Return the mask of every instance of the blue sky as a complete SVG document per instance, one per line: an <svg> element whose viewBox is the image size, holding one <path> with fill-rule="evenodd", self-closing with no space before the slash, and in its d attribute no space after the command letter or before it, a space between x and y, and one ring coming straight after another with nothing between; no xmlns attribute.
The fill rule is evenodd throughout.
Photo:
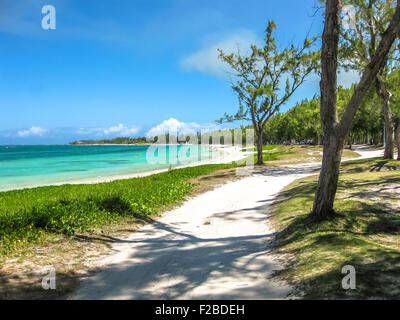
<svg viewBox="0 0 400 320"><path fill-rule="evenodd" d="M313 17L315 0L240 0L118 0L114 1L94 0L0 0L0 7L0 132L0 144L39 143L66 143L74 139L107 138L118 136L143 136L150 130L170 125L181 126L208 127L226 112L233 113L237 108L237 98L230 87L229 80L220 62L216 60L216 48L232 49L239 45L243 51L252 43L262 41L264 29L271 18L279 24L276 33L279 45L286 46L291 43L300 43L310 29L312 36L321 33L322 27L320 13ZM318 81L315 77L302 87L285 107L290 108L298 101L319 92ZM49 4L56 8L56 30L42 30L42 7ZM347 76L344 82L352 83Z"/></svg>

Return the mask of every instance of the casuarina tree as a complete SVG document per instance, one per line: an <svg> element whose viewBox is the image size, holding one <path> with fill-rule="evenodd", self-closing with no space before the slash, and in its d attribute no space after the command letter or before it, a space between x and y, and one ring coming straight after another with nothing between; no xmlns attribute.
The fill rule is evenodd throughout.
<svg viewBox="0 0 400 320"><path fill-rule="evenodd" d="M342 26L340 33L340 51L339 55L343 58L345 67L361 71L370 63L372 58L375 54L385 29L387 28L394 14L396 4L396 0L344 0L345 5L351 6L353 14L353 25L351 28ZM385 65L379 72L376 77L374 86L377 94L381 101L384 118L385 128L385 147L384 158L389 159L393 159L394 145L394 122L391 101L392 93L389 88L388 79L389 74L399 65L397 60L399 53L397 49L397 45L393 45ZM400 40L396 40L397 44Z"/></svg>
<svg viewBox="0 0 400 320"><path fill-rule="evenodd" d="M316 69L319 62L319 53L311 50L317 38L306 38L300 47L292 45L284 50L278 47L273 33L277 27L274 21L270 21L266 30L265 42L262 48L252 45L249 54L244 56L239 52L235 54L228 54L219 49L220 58L230 66L233 71L233 81L232 88L238 94L239 102L239 111L234 115L226 115L216 122L232 122L238 120L246 120L251 121L256 133L257 143L257 165L263 164L263 132L267 123L291 97L294 93Z"/></svg>
<svg viewBox="0 0 400 320"><path fill-rule="evenodd" d="M321 118L324 137L324 146L322 165L315 196L313 209L311 215L316 219L327 219L334 215L333 205L337 189L341 159L345 139L350 129L358 108L367 92L386 63L394 42L400 31L400 0L397 0L396 9L387 28L383 31L380 42L370 62L364 68L360 81L356 87L352 96L340 121L337 115L337 80L339 43L341 23L342 0L326 0L324 31L322 38L321 65Z"/></svg>

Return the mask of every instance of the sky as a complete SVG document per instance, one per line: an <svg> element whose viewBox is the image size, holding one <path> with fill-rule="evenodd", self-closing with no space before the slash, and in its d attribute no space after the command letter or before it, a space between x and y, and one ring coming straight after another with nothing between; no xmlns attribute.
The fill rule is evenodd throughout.
<svg viewBox="0 0 400 320"><path fill-rule="evenodd" d="M215 120L227 113L234 114L238 107L238 100L230 85L229 70L217 57L218 47L230 53L238 48L245 53L251 43L262 44L265 28L269 20L274 20L278 26L275 34L279 47L285 47L292 43L301 44L306 34L319 35L322 31L321 11L315 12L315 0L113 0L0 0L0 144L58 144L80 139L100 139L121 136L141 136L170 128L214 128ZM287 110L303 99L319 94L319 78L313 75L281 110ZM41 21L46 15L41 12L44 5L52 5L56 11L56 29L43 30ZM357 76L353 74L343 74L339 76L341 85L349 86Z"/></svg>

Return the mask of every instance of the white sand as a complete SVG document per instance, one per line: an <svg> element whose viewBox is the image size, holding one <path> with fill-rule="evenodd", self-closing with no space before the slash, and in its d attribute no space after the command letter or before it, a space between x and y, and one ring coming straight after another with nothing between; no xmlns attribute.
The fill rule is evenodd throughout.
<svg viewBox="0 0 400 320"><path fill-rule="evenodd" d="M268 224L269 207L280 190L295 180L312 174L319 169L319 163L255 171L252 176L223 186L189 200L181 207L165 214L152 224L146 225L127 239L113 245L114 253L101 261L103 271L92 277L84 280L80 287L70 299L284 299L291 289L285 284L273 282L269 277L272 271L282 267L271 257L269 244L274 232ZM377 156L375 150L361 150L363 158Z"/></svg>

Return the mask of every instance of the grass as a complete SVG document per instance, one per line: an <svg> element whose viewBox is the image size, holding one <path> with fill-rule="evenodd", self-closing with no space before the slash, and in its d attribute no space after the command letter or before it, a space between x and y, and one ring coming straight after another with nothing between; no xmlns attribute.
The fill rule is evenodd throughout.
<svg viewBox="0 0 400 320"><path fill-rule="evenodd" d="M281 147L281 145L280 145L274 144L276 145L264 145L263 147L263 151L270 151L275 149L279 147ZM257 147L253 148L246 148L242 149L242 152L254 151L255 152L257 151Z"/></svg>
<svg viewBox="0 0 400 320"><path fill-rule="evenodd" d="M278 146L274 148L263 152L263 159L265 166L267 161L269 166L270 165L276 165L272 163L275 161L278 162L289 155L295 154L296 152L288 150L290 149L282 146ZM252 156L255 165L257 162L257 153L254 153L246 158L246 159L240 161L237 163L245 163L245 161L251 159Z"/></svg>
<svg viewBox="0 0 400 320"><path fill-rule="evenodd" d="M156 215L162 208L181 202L190 192L194 185L189 180L218 170L232 168L237 164L228 165L207 165L176 170L146 177L115 181L107 183L74 185L52 186L4 192L0 192L0 255L5 255L20 247L37 243L43 243L48 235L61 233L67 235L72 235L77 232L89 231L95 228L119 222L122 218L138 218Z"/></svg>
<svg viewBox="0 0 400 320"><path fill-rule="evenodd" d="M313 163L322 161L322 146L295 145L291 146L284 146L274 145L274 148L263 152L263 158L264 162L268 162L267 165L269 166L294 165L304 163ZM359 157L359 154L351 150L345 149L343 152L343 159L350 159ZM254 163L257 163L257 154L253 155L254 159Z"/></svg>
<svg viewBox="0 0 400 320"><path fill-rule="evenodd" d="M342 172L350 173L365 172L380 172L395 171L400 170L400 161L394 160L388 160L377 158L378 159L373 159L349 161L342 163L342 169L341 167Z"/></svg>
<svg viewBox="0 0 400 320"><path fill-rule="evenodd" d="M285 156L291 155L295 154L295 152L286 150L282 150L280 151L264 153L263 154L263 160L264 162L277 161L281 159ZM257 159L257 156L255 156L255 163Z"/></svg>
<svg viewBox="0 0 400 320"><path fill-rule="evenodd" d="M285 146L281 147L276 151L283 151L287 152L281 156L278 160L274 160L268 164L272 166L289 165L294 165L304 163L313 163L322 161L322 146L314 146L297 145L293 146ZM348 159L355 158L359 157L359 154L351 150L344 149L342 159Z"/></svg>
<svg viewBox="0 0 400 320"><path fill-rule="evenodd" d="M98 227L92 226L86 231L76 231L70 235L64 232L55 230L43 231L42 237L36 239L31 243L19 244L0 256L0 299L57 299L64 298L78 287L80 279L91 275L97 272L101 258L114 252L112 245L116 242L122 241L145 224L153 221L153 215L136 214L132 215L128 214L119 216L113 221L109 223L100 223ZM211 190L218 186L227 182L243 178L242 174L237 175L237 167L233 165L204 166L196 169L170 173L179 174L179 180L192 185L187 196L194 196ZM43 275L41 271L44 267L52 265L57 271L57 289L45 291L40 287ZM157 215L165 211L172 209L181 203L181 201L175 201L167 205L163 204L157 210ZM165 179L163 177L156 182Z"/></svg>
<svg viewBox="0 0 400 320"><path fill-rule="evenodd" d="M375 159L348 162L343 164L335 206L337 216L332 220L319 223L312 221L309 216L313 203L313 197L317 182L316 176L298 180L285 189L274 204L272 220L273 225L278 232L275 243L278 254L286 265L285 269L276 273L276 277L287 281L297 288L292 296L310 299L363 299L374 298L379 299L400 298L400 190L399 185L400 179L399 162ZM344 265L353 265L357 273L357 289L348 291L342 289L341 281L344 276L341 272Z"/></svg>

